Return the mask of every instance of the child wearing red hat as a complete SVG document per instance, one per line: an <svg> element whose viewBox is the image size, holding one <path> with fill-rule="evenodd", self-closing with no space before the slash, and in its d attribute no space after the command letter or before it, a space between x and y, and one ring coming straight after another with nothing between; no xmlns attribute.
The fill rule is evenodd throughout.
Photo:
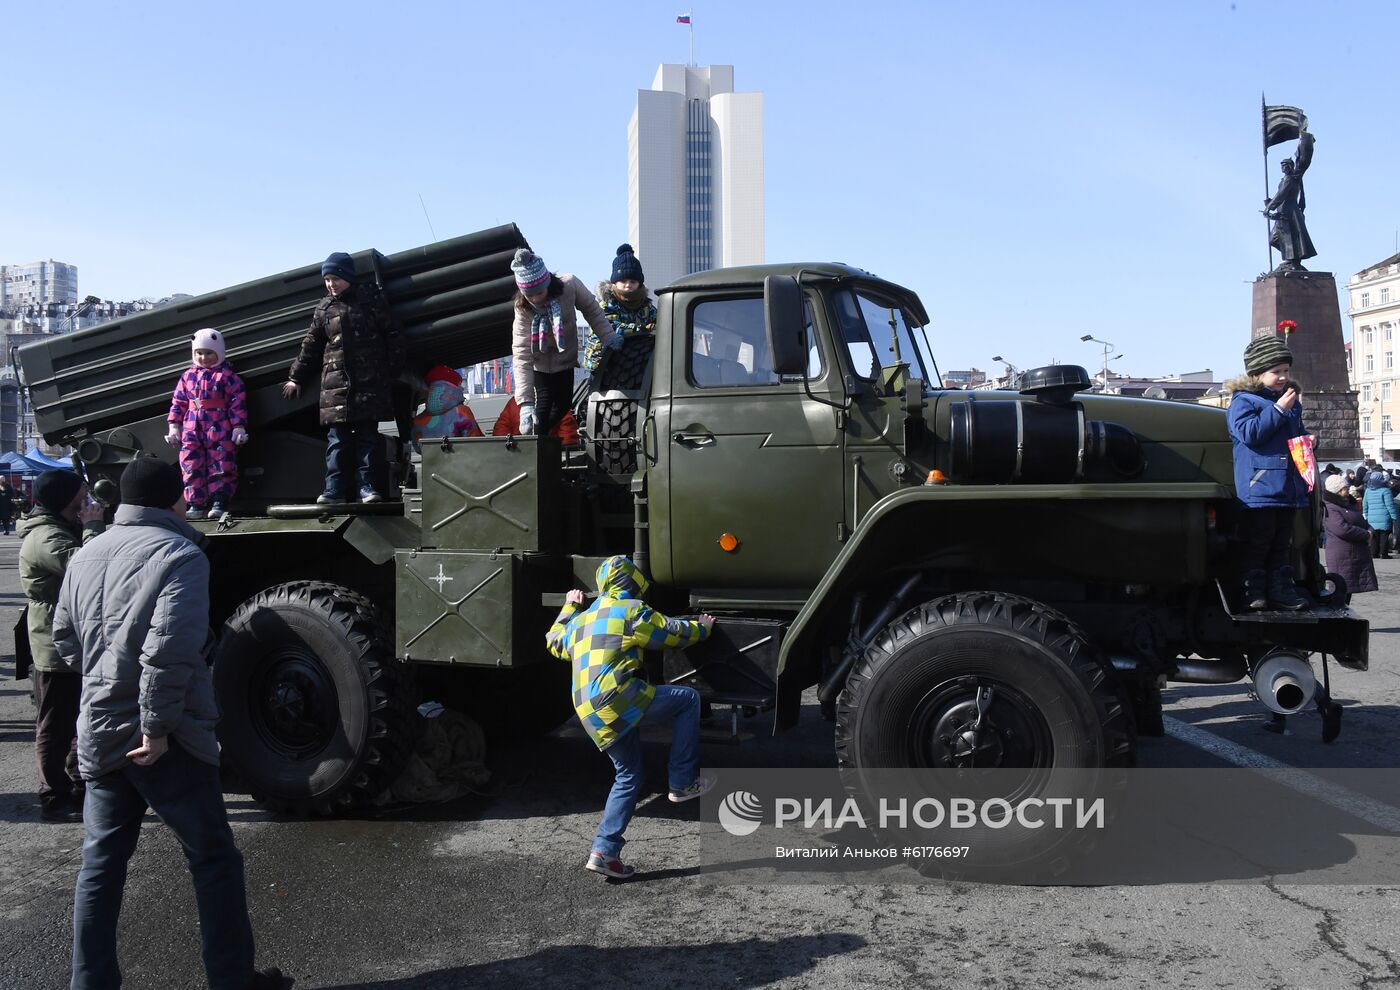
<svg viewBox="0 0 1400 990"><path fill-rule="evenodd" d="M421 443L425 439L452 437L480 437L484 436L469 406L465 403L461 375L455 370L442 364L431 369L424 378L429 385L424 411L414 418L412 434L414 440Z"/></svg>

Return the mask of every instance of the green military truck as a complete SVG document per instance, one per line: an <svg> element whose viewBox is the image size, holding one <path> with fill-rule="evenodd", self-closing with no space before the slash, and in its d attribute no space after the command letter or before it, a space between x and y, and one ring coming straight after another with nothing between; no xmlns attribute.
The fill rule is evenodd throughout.
<svg viewBox="0 0 1400 990"><path fill-rule="evenodd" d="M539 437L425 440L417 463L399 439L385 435L394 501L336 512L312 505L323 475L323 433L315 421L315 391L289 402L278 391L322 288L314 265L23 348L19 353L38 426L49 442L70 444L89 479L114 478L134 455L173 456L162 440L170 393L197 327L218 326L250 391L251 440L241 455L242 482L228 518L202 522L213 567L214 663L225 753L260 802L294 812L331 813L356 808L385 790L403 765L415 737L415 706L426 697L468 710L493 727L532 732L557 726L571 711L566 666L546 656L543 636L566 590L587 586L601 558L627 552L651 573L659 608L719 615L717 634L700 649L652 658L653 676L695 686L719 713L783 730L796 722L809 688L835 726L835 751L842 767L1105 767L1131 764L1137 735L1160 732L1162 684L1247 682L1273 711L1300 711L1314 695L1313 655L1365 670L1368 626L1346 608L1347 593L1318 563L1319 506L1299 516L1295 565L1316 606L1303 614L1243 613L1238 604L1230 441L1219 409L1090 393L1083 368L1059 365L1027 372L1019 393L941 388L923 306L916 293L846 264L791 264L715 270L687 276L658 292L658 333L613 355L579 402L584 442L574 450ZM359 271L382 290L405 328L414 371L509 354L512 250L526 242L513 225L393 255L356 254Z"/></svg>

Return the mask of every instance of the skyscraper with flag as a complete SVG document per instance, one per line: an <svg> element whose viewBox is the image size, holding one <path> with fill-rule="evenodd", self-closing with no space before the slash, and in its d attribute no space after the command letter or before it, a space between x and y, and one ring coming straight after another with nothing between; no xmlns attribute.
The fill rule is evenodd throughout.
<svg viewBox="0 0 1400 990"><path fill-rule="evenodd" d="M683 275L716 267L762 263L765 259L763 111L763 94L735 92L733 66L660 65L650 89L638 91L636 108L629 123L629 239L645 264L650 286L660 287ZM679 15L676 21L689 24L690 14Z"/></svg>

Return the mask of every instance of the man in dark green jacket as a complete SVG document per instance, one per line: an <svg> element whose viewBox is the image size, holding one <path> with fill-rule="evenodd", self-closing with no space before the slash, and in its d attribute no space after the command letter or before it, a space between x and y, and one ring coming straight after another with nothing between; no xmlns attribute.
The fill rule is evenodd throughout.
<svg viewBox="0 0 1400 990"><path fill-rule="evenodd" d="M20 522L18 532L23 541L19 552L19 575L27 601L29 638L37 705L35 748L40 814L44 821L81 822L83 789L77 763L76 729L81 691L81 675L58 656L52 640L53 612L70 558L85 542L103 531L101 507L89 501L87 486L74 471L57 469L43 472L34 483L35 509Z"/></svg>

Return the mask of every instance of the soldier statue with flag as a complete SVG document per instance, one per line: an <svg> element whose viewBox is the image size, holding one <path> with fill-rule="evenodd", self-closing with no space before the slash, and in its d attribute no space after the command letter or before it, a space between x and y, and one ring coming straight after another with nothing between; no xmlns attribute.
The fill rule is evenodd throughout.
<svg viewBox="0 0 1400 990"><path fill-rule="evenodd" d="M1263 105L1263 130L1266 165L1268 147L1294 139L1299 141L1295 155L1280 162L1282 177L1274 195L1267 200L1263 211L1271 224L1269 244L1280 252L1282 259L1273 273L1304 272L1301 261L1314 257L1317 253L1307 230L1304 213L1306 204L1302 179L1312 160L1314 137L1307 129L1308 118L1296 107Z"/></svg>

